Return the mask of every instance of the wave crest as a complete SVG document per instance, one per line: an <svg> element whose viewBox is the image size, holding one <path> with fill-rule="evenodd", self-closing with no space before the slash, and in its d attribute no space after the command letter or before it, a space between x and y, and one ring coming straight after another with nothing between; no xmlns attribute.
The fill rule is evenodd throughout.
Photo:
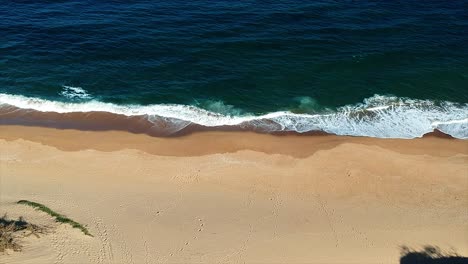
<svg viewBox="0 0 468 264"><path fill-rule="evenodd" d="M72 100L77 99L91 99L92 97L87 91L80 87L66 86L64 84L63 89L60 93L60 95Z"/></svg>
<svg viewBox="0 0 468 264"><path fill-rule="evenodd" d="M42 112L49 112L62 114L75 113L103 112L130 117L143 117L152 124L152 129L167 129L169 134L177 132L192 124L207 127L237 127L243 129L266 132L292 131L300 133L315 131L320 131L340 135L363 136L386 138L413 138L422 136L437 129L454 137L464 139L468 138L468 104L460 104L449 102L442 102L378 95L365 99L362 103L344 106L324 114L299 114L288 111L281 111L260 115L243 114L234 115L217 113L194 106L173 104L161 104L144 106L140 105L119 105L92 100L83 102L61 102L17 95L0 94L0 104Z"/></svg>

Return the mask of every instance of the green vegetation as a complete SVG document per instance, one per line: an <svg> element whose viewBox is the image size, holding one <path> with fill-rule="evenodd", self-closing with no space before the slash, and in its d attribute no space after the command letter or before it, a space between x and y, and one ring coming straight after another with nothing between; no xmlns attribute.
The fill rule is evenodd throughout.
<svg viewBox="0 0 468 264"><path fill-rule="evenodd" d="M92 234L82 225L69 218L54 211L44 205L43 205L39 203L33 202L26 200L21 200L16 203L27 205L36 208L36 209L44 212L54 217L57 222L69 224L74 228L80 229L84 234L92 237Z"/></svg>

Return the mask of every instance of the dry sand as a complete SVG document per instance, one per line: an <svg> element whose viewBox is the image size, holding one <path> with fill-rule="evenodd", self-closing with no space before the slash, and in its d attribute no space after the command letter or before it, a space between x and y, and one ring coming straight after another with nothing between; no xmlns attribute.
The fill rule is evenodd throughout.
<svg viewBox="0 0 468 264"><path fill-rule="evenodd" d="M444 249L455 248L458 253L468 256L468 141L430 137L412 140L396 140L327 136L278 136L231 132L204 132L176 138L157 138L123 132L96 132L13 126L0 126L0 214L7 213L10 217L23 216L29 221L50 226L54 231L40 238L29 237L23 241L23 251L0 255L0 263L399 263L399 246L437 245ZM87 226L94 237L90 237L67 225L55 223L47 214L14 203L22 198L41 203Z"/></svg>

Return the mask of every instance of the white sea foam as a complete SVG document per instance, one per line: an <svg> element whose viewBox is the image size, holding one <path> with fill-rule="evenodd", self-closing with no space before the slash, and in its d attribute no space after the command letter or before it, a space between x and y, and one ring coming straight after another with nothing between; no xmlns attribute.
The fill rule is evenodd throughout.
<svg viewBox="0 0 468 264"><path fill-rule="evenodd" d="M31 109L43 112L69 113L74 112L108 112L128 116L147 116L149 121L160 121L169 122L172 130L177 131L191 123L208 127L227 126L256 127L265 131L296 131L300 133L312 131L323 131L340 135L367 136L385 138L415 138L437 129L458 138L468 139L468 104L460 104L448 102L435 103L429 100L420 100L377 95L366 99L361 104L343 106L336 111L325 114L298 114L287 111L274 112L259 116L249 115L227 115L213 112L193 106L170 104L163 104L143 106L139 105L118 105L94 100L78 102L62 102L0 93L0 104L6 104L25 109Z"/></svg>
<svg viewBox="0 0 468 264"><path fill-rule="evenodd" d="M92 98L90 94L87 93L87 91L80 87L67 86L63 86L63 90L59 93L63 96L69 99L90 99Z"/></svg>

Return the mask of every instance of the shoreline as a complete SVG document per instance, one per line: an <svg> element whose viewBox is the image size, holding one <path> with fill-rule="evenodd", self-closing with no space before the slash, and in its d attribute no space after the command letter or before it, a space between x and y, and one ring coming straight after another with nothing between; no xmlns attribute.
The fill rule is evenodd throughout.
<svg viewBox="0 0 468 264"><path fill-rule="evenodd" d="M243 150L249 150L261 152L268 154L282 154L300 158L308 157L319 150L332 148L344 143L352 143L368 145L374 145L407 154L425 154L445 156L459 153L468 155L468 140L455 139L441 132L428 133L423 138L407 139L386 139L366 137L340 136L322 133L300 134L295 133L277 134L268 134L243 131L201 131L177 137L156 137L144 134L132 133L125 131L87 131L71 129L62 129L30 126L0 125L0 138L8 141L22 139L52 146L65 151L76 151L90 149L109 152L125 149L136 149L153 155L170 156L196 156L220 153L231 153ZM102 140L104 137L113 139L112 141ZM79 137L79 141L69 139Z"/></svg>
<svg viewBox="0 0 468 264"><path fill-rule="evenodd" d="M361 103L323 110L318 112L297 112L286 110L280 110L266 113L234 114L208 110L192 105L163 104L145 105L123 105L93 101L78 101L64 102L0 93L0 125L15 125L47 127L61 129L74 129L86 131L111 131L115 130L160 137L185 136L193 133L217 131L228 132L252 132L270 134L304 134L326 134L382 138L418 138L435 131L439 131L458 139L468 139L466 131L468 122L466 115L468 108L467 104L447 102L435 102L427 100L380 96L376 95L366 99Z"/></svg>
<svg viewBox="0 0 468 264"><path fill-rule="evenodd" d="M23 251L2 256L6 262L50 263L56 261L67 263L132 263L242 262L327 263L397 263L400 257L399 247L406 246L417 249L425 245L439 246L444 250L455 248L460 255L468 255L467 225L468 187L468 141L441 137L433 134L419 139L384 139L322 135L313 136L295 135L273 135L248 132L200 132L178 137L156 137L119 131L83 131L21 126L0 126L1 171L0 208L12 218L24 216L26 220L54 227L52 233L38 238L26 237ZM54 223L42 213L15 203L24 199L42 204L84 225L94 237L86 236L70 226Z"/></svg>

